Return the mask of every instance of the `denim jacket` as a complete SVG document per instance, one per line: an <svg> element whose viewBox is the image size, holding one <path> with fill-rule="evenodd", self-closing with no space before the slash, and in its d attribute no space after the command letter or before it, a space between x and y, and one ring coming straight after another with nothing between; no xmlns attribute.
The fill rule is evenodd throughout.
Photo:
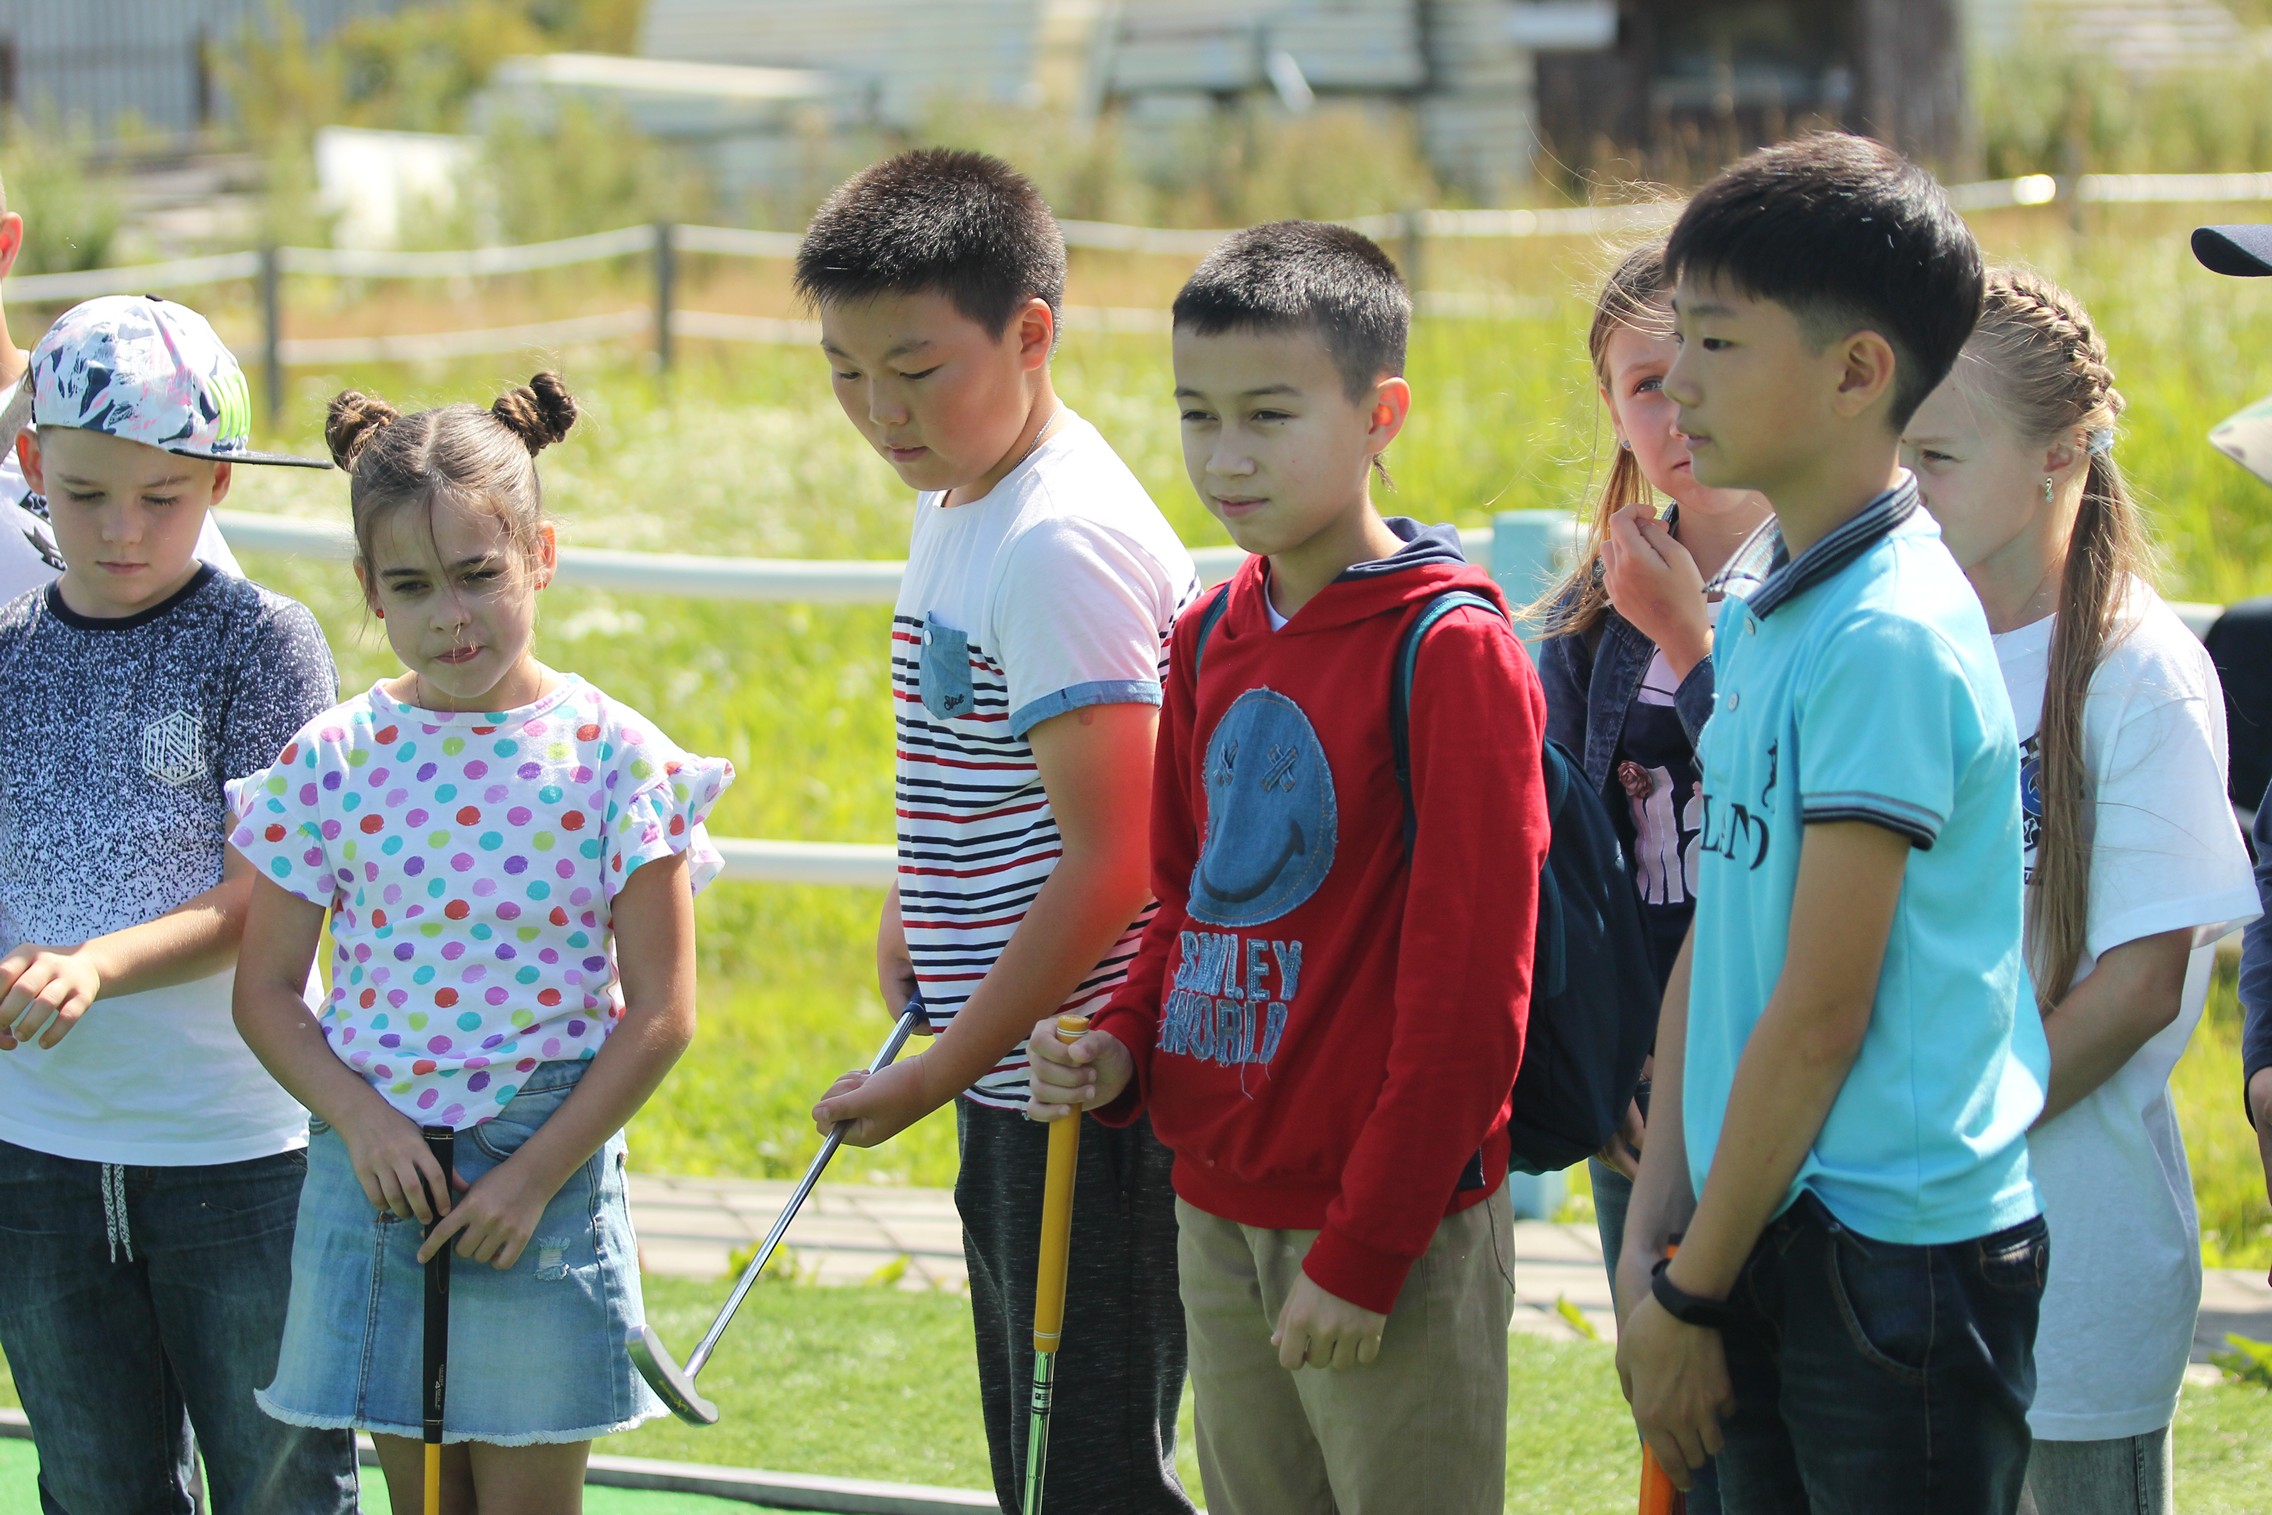
<svg viewBox="0 0 2272 1515"><path fill-rule="evenodd" d="M1605 791L1630 707L1656 651L1653 642L1613 609L1607 609L1589 631L1551 636L1539 647L1538 662L1547 702L1547 736L1581 759L1588 782L1598 794ZM1780 535L1771 517L1740 546L1725 567L1704 587L1708 595L1747 594L1766 578ZM1693 667L1675 692L1675 710L1693 746L1712 712L1715 686L1712 660L1706 657ZM1574 588L1556 601L1557 612L1576 599ZM1665 519L1677 522L1677 505Z"/></svg>

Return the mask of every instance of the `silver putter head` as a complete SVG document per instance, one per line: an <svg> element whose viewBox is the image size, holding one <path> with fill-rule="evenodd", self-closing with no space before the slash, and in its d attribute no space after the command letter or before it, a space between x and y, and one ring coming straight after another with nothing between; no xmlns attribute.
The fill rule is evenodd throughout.
<svg viewBox="0 0 2272 1515"><path fill-rule="evenodd" d="M718 1407L699 1393L691 1377L684 1372L649 1325L643 1324L628 1333L625 1347L640 1374L674 1415L686 1423L704 1426L717 1424L719 1417Z"/></svg>

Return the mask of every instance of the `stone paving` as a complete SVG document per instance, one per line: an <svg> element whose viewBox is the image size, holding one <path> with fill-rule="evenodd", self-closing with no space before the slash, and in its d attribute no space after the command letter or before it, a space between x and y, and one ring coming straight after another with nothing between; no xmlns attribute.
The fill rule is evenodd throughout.
<svg viewBox="0 0 2272 1515"><path fill-rule="evenodd" d="M800 1275L828 1285L891 1280L908 1289L964 1289L968 1280L951 1192L895 1186L829 1185L824 1179L787 1235L785 1249ZM794 1188L790 1182L673 1178L633 1174L629 1193L646 1270L659 1274L723 1279L735 1252L759 1242ZM1614 1341L1615 1323L1595 1229L1590 1222L1570 1224L1525 1220L1516 1223L1516 1330L1568 1340L1587 1333ZM2229 1333L2272 1341L2272 1285L2251 1271L2209 1270L2193 1354L2197 1373L2215 1378L2205 1360Z"/></svg>

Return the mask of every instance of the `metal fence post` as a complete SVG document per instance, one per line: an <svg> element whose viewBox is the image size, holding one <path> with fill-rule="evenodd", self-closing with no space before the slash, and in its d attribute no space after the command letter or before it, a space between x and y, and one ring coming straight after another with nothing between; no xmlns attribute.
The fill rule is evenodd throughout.
<svg viewBox="0 0 2272 1515"><path fill-rule="evenodd" d="M671 370L674 360L672 317L675 300L676 266L674 226L670 221L659 221L654 224L655 344L659 371L666 373Z"/></svg>
<svg viewBox="0 0 2272 1515"><path fill-rule="evenodd" d="M1567 512L1549 510L1503 511L1494 517L1488 568L1516 614L1524 643L1535 658L1541 637L1535 624L1521 621L1522 608L1539 598L1564 570L1579 537L1576 522ZM1565 1173L1530 1174L1510 1171L1507 1184L1510 1206L1517 1219L1551 1219L1559 1212L1569 1193Z"/></svg>
<svg viewBox="0 0 2272 1515"><path fill-rule="evenodd" d="M1423 277L1424 237L1423 228L1426 211L1414 209L1404 212L1401 240L1402 244L1402 269L1408 293L1416 306L1419 300Z"/></svg>
<svg viewBox="0 0 2272 1515"><path fill-rule="evenodd" d="M1488 571L1519 615L1522 607L1537 599L1562 571L1577 542L1577 523L1565 512L1550 510L1500 512L1494 519ZM1535 652L1539 639L1534 626L1524 626L1524 641Z"/></svg>
<svg viewBox="0 0 2272 1515"><path fill-rule="evenodd" d="M273 425L279 418L283 403L284 376L282 354L282 260L277 246L264 244L259 251L259 296L263 328L263 361L264 397L267 420Z"/></svg>

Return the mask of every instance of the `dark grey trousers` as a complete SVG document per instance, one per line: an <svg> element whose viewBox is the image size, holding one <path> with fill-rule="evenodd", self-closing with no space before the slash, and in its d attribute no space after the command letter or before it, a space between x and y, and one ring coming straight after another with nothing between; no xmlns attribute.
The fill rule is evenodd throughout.
<svg viewBox="0 0 2272 1515"><path fill-rule="evenodd" d="M1064 1338L1058 1357L1044 1501L1052 1515L1190 1515L1194 1507L1174 1476L1175 1424L1186 1374L1185 1320L1178 1290L1177 1237L1170 1155L1145 1122L1117 1131L1084 1121L1075 1196ZM1032 1324L1048 1128L1019 1114L958 1101L960 1168L955 1194L970 1276L978 1370L996 1494L1005 1515L1022 1511L1033 1363Z"/></svg>

